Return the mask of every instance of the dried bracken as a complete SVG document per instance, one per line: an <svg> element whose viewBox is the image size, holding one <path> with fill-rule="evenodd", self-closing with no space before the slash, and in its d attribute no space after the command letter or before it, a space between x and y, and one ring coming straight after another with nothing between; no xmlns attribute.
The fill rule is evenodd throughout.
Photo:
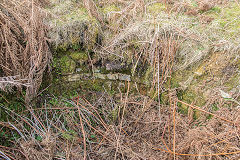
<svg viewBox="0 0 240 160"><path fill-rule="evenodd" d="M23 115L12 114L20 123L13 122L9 123L21 136L19 143L15 149L0 147L9 156L18 157L23 157L37 160L58 158L74 160L77 159L97 159L102 160L123 159L161 159L165 160L170 159L177 159L181 160L188 159L198 160L215 159L223 160L227 158L232 159L236 159L240 156L239 139L239 128L240 118L238 108L229 109L219 106L219 110L215 112L209 112L199 107L178 100L173 91L170 95L172 105L168 106L161 105L148 97L140 95L128 95L129 90L126 94L118 94L114 98L105 93L98 94L90 101L94 100L94 104L90 104L85 98L77 96L70 100L48 99L52 103L45 104L45 108L31 109L27 111L31 116L28 118ZM179 106L182 104L186 105L193 110L202 112L203 117L197 120L193 119L190 124L188 116L179 112ZM5 109L7 112L11 113L10 109ZM32 130L27 130L26 126L30 127ZM211 118L203 118L209 116L211 114ZM131 86L128 85L128 91Z"/></svg>
<svg viewBox="0 0 240 160"><path fill-rule="evenodd" d="M43 23L43 19L45 16L40 7L40 2L36 0L28 1L30 0L23 0L25 1L17 0L13 1L3 0L0 5L0 67L3 72L5 77L12 80L8 83L12 86L16 86L20 89L21 88L26 88L26 102L28 102L36 95L42 81L43 73L47 67L51 59L51 55L49 51L49 47L47 41L48 40L46 35L47 31L46 25ZM20 81L23 83L12 83L13 77L15 81ZM7 82L7 81L3 83L5 87Z"/></svg>

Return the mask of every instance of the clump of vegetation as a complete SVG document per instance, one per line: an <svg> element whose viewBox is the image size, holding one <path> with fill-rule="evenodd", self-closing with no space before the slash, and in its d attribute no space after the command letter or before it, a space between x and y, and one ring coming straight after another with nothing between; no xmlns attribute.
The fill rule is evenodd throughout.
<svg viewBox="0 0 240 160"><path fill-rule="evenodd" d="M50 63L51 59L51 54L49 50L49 46L47 40L47 27L44 23L43 20L46 16L40 6L43 4L36 0L31 2L26 0L22 1L7 1L3 0L0 5L0 67L2 71L1 73L2 79L1 77L0 88L4 90L8 90L13 87L17 87L20 92L23 88L26 89L26 97L25 95L26 102L30 102L30 101L37 93L42 81L42 77L45 70Z"/></svg>
<svg viewBox="0 0 240 160"><path fill-rule="evenodd" d="M70 48L82 48L93 49L95 44L98 40L100 34L100 25L96 18L90 15L88 11L84 6L84 4L77 1L67 0L62 2L58 1L52 1L50 6L47 10L52 14L50 14L51 18L48 18L47 22L51 29L49 33L50 38L52 39L54 44L56 48L64 50L68 50Z"/></svg>

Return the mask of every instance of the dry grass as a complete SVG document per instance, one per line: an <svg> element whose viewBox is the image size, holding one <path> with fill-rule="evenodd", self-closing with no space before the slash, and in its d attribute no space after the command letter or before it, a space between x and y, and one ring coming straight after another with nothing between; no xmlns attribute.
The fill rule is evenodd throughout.
<svg viewBox="0 0 240 160"><path fill-rule="evenodd" d="M106 93L98 94L93 99L95 102L91 105L85 98L77 96L70 100L49 99L51 103L44 104L43 108L33 109L29 108L28 112L18 115L6 108L2 107L12 118L16 119L16 122L9 122L9 127L18 132L22 136L16 143L17 148L0 147L6 156L27 159L50 159L54 158L59 159L100 159L104 160L117 159L180 159L178 160L191 159L201 160L210 159L236 159L240 157L239 138L239 108L235 108L229 109L225 107L218 106L219 110L215 112L209 112L196 106L180 101L174 96L174 92L170 94L172 103L170 106L160 106L155 100L139 95L128 95L128 92L111 97ZM188 116L180 113L178 108L182 104L187 105L193 109L202 112L202 118L190 122ZM212 118L207 118L210 113ZM130 84L128 90L131 90ZM159 106L161 112L159 115Z"/></svg>
<svg viewBox="0 0 240 160"><path fill-rule="evenodd" d="M48 8L46 9L49 14L49 16L46 21L50 28L48 33L52 43L53 47L54 48L63 50L67 50L71 48L74 49L87 49L91 50L95 47L95 43L101 43L101 23L102 25L101 15L98 11L94 4L90 0L83 3L83 1L77 1L69 0L63 1L55 0L57 1L52 0Z"/></svg>
<svg viewBox="0 0 240 160"><path fill-rule="evenodd" d="M104 15L110 31L106 31L104 35L103 51L95 51L98 53L104 53L103 57L107 55L115 56L118 58L129 57L134 60L141 55L147 57L150 53L142 53L142 49L147 51L146 46L151 45L157 35L162 35L165 31L170 32L179 37L181 41L181 45L177 55L180 60L175 66L175 70L184 69L199 62L210 53L218 51L236 55L239 51L239 31L230 24L233 23L238 25L238 18L236 18L232 21L228 22L231 26L223 27L222 24L228 21L227 15L224 10L234 5L232 1L227 3L223 1L209 1L201 0L194 2L190 0L183 1L176 1L167 3L163 1L154 2L152 1L107 1L110 3L99 2L99 5L104 9L106 8ZM130 57L133 54L138 54L135 56ZM196 14L192 13L194 10Z"/></svg>
<svg viewBox="0 0 240 160"><path fill-rule="evenodd" d="M26 88L26 102L28 102L36 95L41 83L42 79L43 73L47 67L51 59L51 55L49 51L49 47L47 41L48 40L46 35L47 31L46 25L43 23L43 19L45 16L40 7L41 2L37 1L27 1L29 0L21 1L17 0L11 1L5 1L5 0L1 2L0 9L0 67L4 74L5 78L1 78L5 81L1 83L1 88L5 90L7 86L16 86L20 91L22 88Z"/></svg>

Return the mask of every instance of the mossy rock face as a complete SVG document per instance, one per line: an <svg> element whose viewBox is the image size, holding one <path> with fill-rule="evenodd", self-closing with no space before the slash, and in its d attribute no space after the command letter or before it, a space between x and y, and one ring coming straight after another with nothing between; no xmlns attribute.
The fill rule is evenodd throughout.
<svg viewBox="0 0 240 160"><path fill-rule="evenodd" d="M229 57L226 53L222 52L216 52L214 53L207 58L206 59L197 69L194 73L198 76L200 76L204 74L205 72L210 71L215 75L219 76L219 74L221 74L222 69L226 67L228 64L230 60L230 55Z"/></svg>
<svg viewBox="0 0 240 160"><path fill-rule="evenodd" d="M69 82L68 80L63 78L65 78L63 75L59 81L55 81L54 84L53 83L51 87L49 87L47 92L54 95L59 96L69 97L70 96L75 92L81 93L82 95L92 93L102 93L106 92L110 95L115 95L113 94L119 93L119 88L123 94L124 93L127 92L127 82L117 81L108 80L98 79L88 79L90 80L84 79L79 79L76 81ZM131 88L131 93L137 93L134 87ZM131 83L131 86L134 86L133 83Z"/></svg>
<svg viewBox="0 0 240 160"><path fill-rule="evenodd" d="M71 59L68 55L66 55L62 57L59 59L60 67L61 65L61 70L62 74L71 74L75 72L76 65L75 61Z"/></svg>
<svg viewBox="0 0 240 160"><path fill-rule="evenodd" d="M235 75L231 77L225 85L228 89L230 91L231 90L235 90L236 89L240 91L240 75L238 74L233 74ZM238 72L240 69L240 68L238 68Z"/></svg>
<svg viewBox="0 0 240 160"><path fill-rule="evenodd" d="M158 25L160 29L169 28L185 28L187 33L192 33L193 36L188 39L181 44L181 48L178 55L177 52L178 63L176 67L178 71L173 74L171 82L171 86L174 88L180 88L184 91L182 97L186 102L191 103L196 100L199 101L198 105L202 106L208 95L206 92L210 89L214 89L219 83L205 85L200 95L198 93L205 80L216 81L221 80L223 70L228 67L231 56L226 55L221 49L217 50L215 47L213 53L210 53L214 44L229 37L229 42L236 42L235 36L239 36L238 32L240 27L238 22L240 13L239 9L236 3L231 3L225 8L218 6L216 6L203 13L198 13L200 16L205 15L215 18L210 24L202 24L197 16L177 15L169 15L165 12L167 7L164 3L153 3L147 6L147 12L149 13L148 22L143 18L143 22L135 34L128 36L132 38L123 37L125 38L120 42L127 43L131 40L133 51L130 51L131 47L125 50L115 46L114 51L117 55L123 55L127 65L135 64L134 58L128 58L142 45L137 43L139 40L136 35L141 34L150 28L154 29ZM72 9L61 15L61 20L57 20L57 23L63 28L71 24L74 29L80 31L78 33L67 30L68 36L67 43L59 43L60 48L66 48L70 45L76 51L66 53L71 60L70 61L65 56L61 58L65 67L62 69L64 73L72 73L78 64L82 65L88 60L88 56L86 53L79 51L81 47L86 42L84 38L91 36L91 44L84 47L89 48L97 41L95 39L98 33L97 25L98 23L95 19L88 15L88 11L80 6ZM148 63L147 67L128 68L127 72L132 71L132 75L138 76L138 82L149 85L150 87L153 77L153 70ZM98 68L96 67L99 73L95 73L95 79L103 79L120 80L117 77L104 68ZM101 10L105 16L109 16L109 22L111 22L111 18L116 18L115 12L120 11L119 7L115 5L106 5ZM121 58L110 54L103 58L115 61ZM180 65L186 63L187 67L182 70L178 70ZM194 9L198 7L194 2L190 7ZM237 79L232 77L232 82L227 83L230 85ZM78 75L71 79L80 79ZM72 64L71 59L77 64ZM115 24L108 23L110 26ZM155 95L154 91L150 94ZM215 79L212 80L213 74ZM104 31L104 35L108 31ZM110 35L114 36L112 32ZM131 54L124 54L131 52ZM123 72L121 71L117 70L117 72ZM135 80L134 76L132 79Z"/></svg>
<svg viewBox="0 0 240 160"><path fill-rule="evenodd" d="M189 67L184 70L175 71L171 79L171 87L179 89L177 95L179 99L189 104L195 105L199 107L205 106L206 102L211 101L214 95L216 95L220 87L227 91L232 93L239 89L239 79L240 81L239 72L240 69L239 64L239 59L237 55L231 54L227 52L214 52L207 55L203 60L191 67ZM179 104L179 108L181 113L187 114L189 111L189 106L183 104ZM198 118L201 112L193 109L194 113L194 118Z"/></svg>
<svg viewBox="0 0 240 160"><path fill-rule="evenodd" d="M84 65L82 64L88 60L88 54L86 52L82 52L80 51L78 52L69 52L68 54L73 60L77 62L81 65Z"/></svg>

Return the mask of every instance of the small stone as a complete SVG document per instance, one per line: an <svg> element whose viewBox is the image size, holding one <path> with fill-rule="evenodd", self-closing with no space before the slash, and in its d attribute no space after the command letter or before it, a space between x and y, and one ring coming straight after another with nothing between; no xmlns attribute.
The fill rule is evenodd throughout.
<svg viewBox="0 0 240 160"><path fill-rule="evenodd" d="M107 78L110 80L117 80L118 78L118 74L107 74Z"/></svg>
<svg viewBox="0 0 240 160"><path fill-rule="evenodd" d="M82 74L72 74L67 76L67 79L69 82L78 81L82 79L88 79L92 76L90 75L92 74L86 73Z"/></svg>
<svg viewBox="0 0 240 160"><path fill-rule="evenodd" d="M99 73L95 73L94 76L96 78L102 79L106 79L106 75Z"/></svg>
<svg viewBox="0 0 240 160"><path fill-rule="evenodd" d="M223 98L228 99L232 99L232 96L229 94L220 89L219 88L220 94L222 97Z"/></svg>
<svg viewBox="0 0 240 160"><path fill-rule="evenodd" d="M73 81L77 81L81 79L81 75L79 74L73 74L68 76L68 81L72 82Z"/></svg>
<svg viewBox="0 0 240 160"><path fill-rule="evenodd" d="M100 70L98 69L94 69L93 72L96 73L100 73Z"/></svg>
<svg viewBox="0 0 240 160"><path fill-rule="evenodd" d="M126 74L119 74L118 76L119 80L126 81L131 81L131 76Z"/></svg>
<svg viewBox="0 0 240 160"><path fill-rule="evenodd" d="M106 66L106 70L109 71L118 70L123 69L124 65L125 64L115 63L107 63Z"/></svg>
<svg viewBox="0 0 240 160"><path fill-rule="evenodd" d="M88 60L88 54L84 52L72 52L68 54L70 55L70 57L75 61L79 63L80 65L84 65L82 64Z"/></svg>
<svg viewBox="0 0 240 160"><path fill-rule="evenodd" d="M76 72L81 72L83 70L80 68L76 68Z"/></svg>

